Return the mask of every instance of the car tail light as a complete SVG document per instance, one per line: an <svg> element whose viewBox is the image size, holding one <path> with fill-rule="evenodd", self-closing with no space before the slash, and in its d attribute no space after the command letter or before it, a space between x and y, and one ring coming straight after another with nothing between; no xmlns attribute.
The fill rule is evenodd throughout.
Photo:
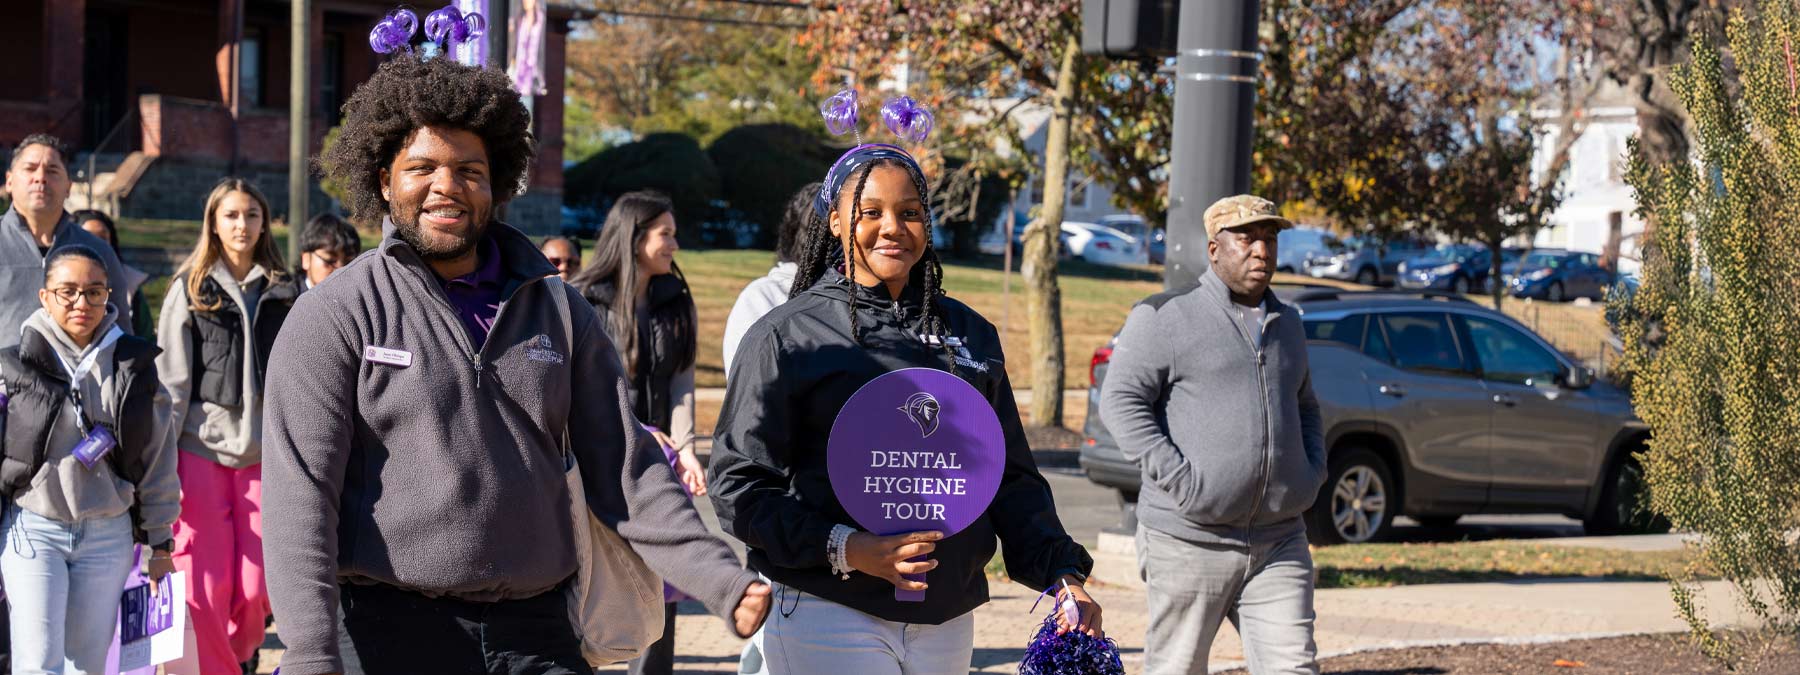
<svg viewBox="0 0 1800 675"><path fill-rule="evenodd" d="M1109 250L1113 248L1110 242L1103 241L1099 241L1094 243L1095 247L1104 250Z"/></svg>
<svg viewBox="0 0 1800 675"><path fill-rule="evenodd" d="M1093 355L1090 365L1090 385L1097 384L1097 380L1095 376L1095 371L1098 366L1109 363L1113 351L1113 347L1109 345L1096 349Z"/></svg>

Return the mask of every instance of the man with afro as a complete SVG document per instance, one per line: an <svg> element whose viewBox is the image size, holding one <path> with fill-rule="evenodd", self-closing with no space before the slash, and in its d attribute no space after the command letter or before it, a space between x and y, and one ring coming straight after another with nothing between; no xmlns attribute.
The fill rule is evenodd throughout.
<svg viewBox="0 0 1800 675"><path fill-rule="evenodd" d="M646 431L634 423L617 356L591 306L556 278L556 271L522 232L494 219L496 209L523 191L535 148L526 109L503 72L405 55L388 62L348 100L342 135L320 163L347 191L355 216L385 219L380 250L360 257L297 302L269 361L264 476L264 537L270 593L287 652L281 665L287 675L338 673L359 667L341 655L338 624L366 673L590 674L569 617L563 589L577 569L565 468L572 457L594 516L611 525L655 571L695 596L743 637L756 631L768 609L768 589L707 531Z"/></svg>

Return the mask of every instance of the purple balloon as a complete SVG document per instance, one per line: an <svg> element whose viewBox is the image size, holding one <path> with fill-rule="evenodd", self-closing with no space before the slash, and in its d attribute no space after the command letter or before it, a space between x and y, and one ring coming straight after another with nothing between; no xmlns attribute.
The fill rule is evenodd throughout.
<svg viewBox="0 0 1800 675"><path fill-rule="evenodd" d="M827 465L832 491L849 516L864 529L878 536L924 530L938 530L950 537L983 517L997 492L1005 468L1006 442L997 414L982 393L957 375L931 368L908 368L886 373L866 383L847 400L834 421L827 443ZM897 601L923 601L926 593L896 590Z"/></svg>
<svg viewBox="0 0 1800 675"><path fill-rule="evenodd" d="M846 88L822 102L819 109L829 132L834 135L843 135L855 131L859 110L858 96L854 89Z"/></svg>
<svg viewBox="0 0 1800 675"><path fill-rule="evenodd" d="M931 113L910 96L901 96L886 101L881 110L883 121L886 127L897 136L915 144L923 142L933 128L935 119Z"/></svg>
<svg viewBox="0 0 1800 675"><path fill-rule="evenodd" d="M425 21L425 33L427 38L435 42L443 43L447 37L451 36L456 24L461 23L463 19L460 10L453 5L448 5L429 14Z"/></svg>

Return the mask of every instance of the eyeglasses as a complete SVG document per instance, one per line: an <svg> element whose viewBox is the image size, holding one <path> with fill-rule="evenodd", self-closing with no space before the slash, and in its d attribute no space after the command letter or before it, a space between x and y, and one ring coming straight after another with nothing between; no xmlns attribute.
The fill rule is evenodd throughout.
<svg viewBox="0 0 1800 675"><path fill-rule="evenodd" d="M52 295L56 297L63 307L73 308L78 300L85 298L89 306L96 307L104 304L110 296L110 288L102 287L97 288L81 289L70 287L64 287L51 290Z"/></svg>
<svg viewBox="0 0 1800 675"><path fill-rule="evenodd" d="M552 266L559 268L566 264L571 264L575 261L559 257L547 256L546 259Z"/></svg>

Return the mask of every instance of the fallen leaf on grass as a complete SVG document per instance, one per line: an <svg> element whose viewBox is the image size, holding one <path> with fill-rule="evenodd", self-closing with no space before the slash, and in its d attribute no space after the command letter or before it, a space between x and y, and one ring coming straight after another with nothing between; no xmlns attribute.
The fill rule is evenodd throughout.
<svg viewBox="0 0 1800 675"><path fill-rule="evenodd" d="M1584 668L1588 665L1581 661L1576 661L1561 659L1560 658L1553 661L1552 666L1559 668Z"/></svg>

